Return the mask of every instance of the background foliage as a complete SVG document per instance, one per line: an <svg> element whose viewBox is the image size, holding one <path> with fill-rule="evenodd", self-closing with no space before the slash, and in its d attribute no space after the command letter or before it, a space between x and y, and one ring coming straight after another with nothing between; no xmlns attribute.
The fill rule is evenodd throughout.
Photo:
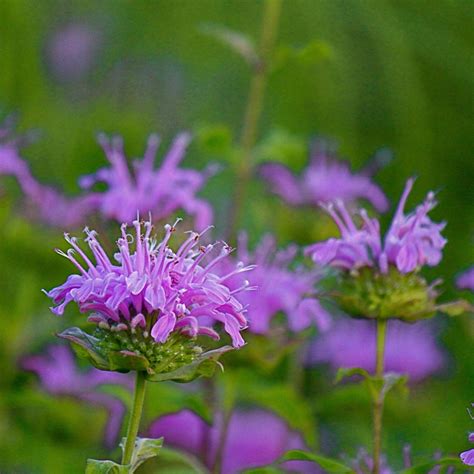
<svg viewBox="0 0 474 474"><path fill-rule="evenodd" d="M3 115L17 112L21 130L36 129L41 137L23 151L36 176L71 193L79 191L75 179L104 165L104 157L94 138L98 131L123 134L129 155L139 156L149 133L157 130L168 142L177 131L188 128L197 134L184 164L201 169L209 160L221 162L225 169L211 180L204 193L216 207L217 227L224 225L231 206L229 188L233 183L235 159L231 144L238 139L249 82L249 68L241 59L202 31L202 24L219 23L257 38L263 5L254 0L102 1L52 1L5 0L0 3L0 104ZM392 149L396 158L379 174L377 179L394 203L408 175L419 175L412 202L418 201L428 189L440 189L435 217L448 219L446 234L449 241L439 273L446 281L447 295L452 294L454 275L474 262L473 57L472 1L377 0L286 0L283 7L276 62L270 78L259 139L258 160L279 160L298 170L304 165L310 138L320 134L335 139L356 168L381 146ZM60 243L60 232L34 225L19 216L16 184L4 180L0 193L0 339L0 472L81 473L85 457L107 456L100 439L105 413L68 399L54 399L39 390L35 377L19 370L20 357L39 350L54 339L52 334L71 323L48 314L48 301L38 290L51 287L66 275L67 266L50 251ZM438 320L440 340L449 356L447 368L441 375L413 388L407 399L389 398L386 415L387 455L399 467L402 446L409 441L415 453L426 456L438 450L456 454L465 447L469 420L464 408L473 401L474 379L473 326L469 319ZM304 373L306 399L300 399L287 379L264 383L254 374L234 372L234 383L248 384L243 402L271 407L293 422L313 443L322 438L327 454L354 453L357 446L371 445L368 398L359 386L333 387L331 375L320 368ZM288 210L257 181L253 183L242 226L248 229L254 242L266 231L278 232L279 242L309 243L320 235L320 213ZM65 24L76 21L90 24L101 33L101 44L93 71L77 81L58 81L48 67L45 50L52 34ZM174 385L154 386L147 402L147 423L157 415L192 403ZM308 412L316 422L308 427ZM294 400L293 404L281 404L281 399Z"/></svg>

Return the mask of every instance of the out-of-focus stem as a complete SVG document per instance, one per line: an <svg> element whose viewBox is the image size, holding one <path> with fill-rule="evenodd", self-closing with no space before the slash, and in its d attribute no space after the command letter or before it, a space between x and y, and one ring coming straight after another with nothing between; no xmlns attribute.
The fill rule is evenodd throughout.
<svg viewBox="0 0 474 474"><path fill-rule="evenodd" d="M234 236L240 222L247 191L248 183L252 174L253 166L252 151L256 141L263 104L269 69L269 64L277 33L282 0L265 0L259 49L259 61L254 65L249 94L246 107L240 141L240 159L235 190L229 223L229 230L230 236Z"/></svg>
<svg viewBox="0 0 474 474"><path fill-rule="evenodd" d="M380 462L382 438L382 417L383 413L384 397L380 390L374 402L373 431L373 474L380 474ZM386 329L387 322L383 320L377 320L376 341L376 376L378 379L382 379L384 374L384 359L385 351Z"/></svg>
<svg viewBox="0 0 474 474"><path fill-rule="evenodd" d="M137 371L136 376L134 396L132 408L130 415L124 449L122 459L122 465L127 465L131 462L137 436L142 413L144 401L146 380L144 372Z"/></svg>

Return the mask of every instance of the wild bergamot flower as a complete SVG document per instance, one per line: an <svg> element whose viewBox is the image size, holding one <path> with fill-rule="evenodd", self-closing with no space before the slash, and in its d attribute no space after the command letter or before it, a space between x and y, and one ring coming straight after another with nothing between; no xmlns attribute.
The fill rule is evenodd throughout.
<svg viewBox="0 0 474 474"><path fill-rule="evenodd" d="M434 313L437 293L434 288L435 284L429 285L419 272L423 266L435 266L441 261L443 249L447 241L441 233L446 223L434 223L427 214L437 205L434 194L430 192L423 203L410 213L406 214L404 210L408 196L414 184L414 180L409 178L388 231L382 240L379 221L369 216L363 208L358 213L362 224L358 226L341 200L324 207L340 229L341 236L311 245L305 250L317 265L334 267L340 270L336 299L348 313L354 316L375 319L397 318L410 321L430 316Z"/></svg>
<svg viewBox="0 0 474 474"><path fill-rule="evenodd" d="M143 222L133 221L134 233L128 233L126 224L121 225L121 236L117 242L118 251L111 260L97 238L96 232L85 228L86 241L93 256L87 255L76 238L64 234L71 247L67 252L56 250L73 263L79 272L68 277L66 282L46 293L54 302L53 313L61 315L69 303L74 302L82 313L90 313L88 321L97 324L93 337L76 329L67 331L61 335L74 343L81 353L85 352L95 366L108 370L146 370L150 376L175 371L189 364L196 364L206 358L197 336L206 336L218 340L220 336L214 327L215 323L221 324L237 349L245 343L240 333L247 325L244 308L237 298L238 293L247 289L247 284L232 291L227 285L227 276L217 276L212 269L232 251L225 243L199 246L200 233L191 232L175 252L169 246L169 242L177 227L166 225L164 239L159 243L153 238L151 221ZM217 246L221 248L218 255L213 254Z"/></svg>

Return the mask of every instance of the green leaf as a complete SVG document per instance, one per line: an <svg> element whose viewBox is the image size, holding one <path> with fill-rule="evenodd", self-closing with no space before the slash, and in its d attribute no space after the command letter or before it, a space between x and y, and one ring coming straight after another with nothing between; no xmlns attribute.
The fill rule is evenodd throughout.
<svg viewBox="0 0 474 474"><path fill-rule="evenodd" d="M353 474L355 471L351 468L341 463L337 460L300 450L290 450L280 459L280 463L288 461L309 461L317 464L324 469L327 473L348 474Z"/></svg>
<svg viewBox="0 0 474 474"><path fill-rule="evenodd" d="M224 45L228 46L242 57L251 66L258 64L259 58L253 40L241 32L235 31L223 26L209 23L200 25L199 29L202 33L214 38Z"/></svg>
<svg viewBox="0 0 474 474"><path fill-rule="evenodd" d="M281 474L285 472L275 467L269 466L265 466L267 467L259 467L246 470L243 471L243 474Z"/></svg>
<svg viewBox="0 0 474 474"><path fill-rule="evenodd" d="M339 382L345 378L357 375L362 377L368 388L370 394L374 400L377 399L379 394L384 398L391 389L398 388L405 392L406 392L407 388L406 384L408 379L406 375L390 372L386 373L381 379L368 373L365 369L359 368L340 368L336 375L335 383Z"/></svg>
<svg viewBox="0 0 474 474"><path fill-rule="evenodd" d="M408 377L405 375L392 372L387 372L389 373L384 374L383 381L383 385L381 390L381 394L384 399L388 392L394 388L401 389L402 393L406 393L408 389L407 390L407 385Z"/></svg>
<svg viewBox="0 0 474 474"><path fill-rule="evenodd" d="M149 364L148 360L144 357L135 353L130 351L123 350L121 351L111 351L107 353L108 358L109 362L109 370L122 371L145 371L149 368Z"/></svg>
<svg viewBox="0 0 474 474"><path fill-rule="evenodd" d="M208 469L195 457L186 452L170 448L162 448L160 454L159 459L160 467L159 472L168 472L171 474L175 474L178 472L184 474L208 474Z"/></svg>
<svg viewBox="0 0 474 474"><path fill-rule="evenodd" d="M278 128L271 131L258 145L256 152L256 158L258 162L266 162L264 161L279 162L288 165L302 165L306 162L307 156L307 141L301 136L291 133L286 130Z"/></svg>
<svg viewBox="0 0 474 474"><path fill-rule="evenodd" d="M110 370L109 366L109 362L99 347L100 340L82 331L79 327L71 327L56 335L59 337L68 340L76 354L80 357L88 360L95 367L102 370Z"/></svg>
<svg viewBox="0 0 474 474"><path fill-rule="evenodd" d="M201 150L205 153L213 155L227 155L231 149L232 145L232 133L228 126L221 124L213 124L211 125L206 125L199 127L196 133L197 137L197 142Z"/></svg>
<svg viewBox="0 0 474 474"><path fill-rule="evenodd" d="M345 378L357 375L361 376L365 379L371 379L372 377L365 369L359 368L339 368L336 374L335 382L336 384L340 382Z"/></svg>
<svg viewBox="0 0 474 474"><path fill-rule="evenodd" d="M307 64L313 64L317 63L322 60L330 59L334 57L334 50L328 42L320 40L313 40L306 45L302 48L296 51L296 58Z"/></svg>
<svg viewBox="0 0 474 474"><path fill-rule="evenodd" d="M154 382L165 381L170 380L184 383L189 382L201 376L207 377L211 377L214 373L217 366L222 367L219 361L220 356L234 348L231 346L223 346L223 347L203 353L192 362L173 371L164 373L150 374L147 375L147 380Z"/></svg>
<svg viewBox="0 0 474 474"><path fill-rule="evenodd" d="M131 466L131 472L135 472L136 469L147 460L152 458L158 456L163 445L163 438L140 438L136 438L134 450L132 455ZM123 451L126 442L126 438L123 438L120 446Z"/></svg>
<svg viewBox="0 0 474 474"><path fill-rule="evenodd" d="M131 465L126 466L120 465L112 461L108 460L98 460L88 459L86 467L85 474L129 474L131 471Z"/></svg>
<svg viewBox="0 0 474 474"><path fill-rule="evenodd" d="M457 301L441 304L436 306L436 309L441 312L453 317L461 315L465 313L474 313L474 306L467 301L462 299Z"/></svg>
<svg viewBox="0 0 474 474"><path fill-rule="evenodd" d="M450 466L457 468L466 469L466 465L458 458L448 457L443 458L411 467L400 472L400 474L425 474L433 469L437 466Z"/></svg>

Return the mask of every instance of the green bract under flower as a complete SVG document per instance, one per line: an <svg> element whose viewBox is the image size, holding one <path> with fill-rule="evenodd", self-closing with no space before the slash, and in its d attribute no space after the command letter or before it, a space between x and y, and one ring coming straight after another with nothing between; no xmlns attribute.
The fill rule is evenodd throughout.
<svg viewBox="0 0 474 474"><path fill-rule="evenodd" d="M412 322L433 316L436 310L436 293L419 274L415 273L402 274L395 268L391 266L386 274L375 272L371 268L365 267L357 271L341 274L338 287L335 296L342 309L350 315L357 318L378 319L387 319L394 318L403 320L407 322Z"/></svg>
<svg viewBox="0 0 474 474"><path fill-rule="evenodd" d="M190 338L180 334L174 334L163 344L155 344L151 338L137 332L132 334L125 331L115 332L98 328L92 336L76 327L72 327L62 332L58 336L69 341L78 356L86 359L97 368L103 370L123 372L136 371L146 372L148 381L160 381L171 380L179 382L188 382L200 376L213 376L216 366L220 366L219 359L222 354L232 349L232 346L224 346L217 349L204 352L195 338Z"/></svg>

